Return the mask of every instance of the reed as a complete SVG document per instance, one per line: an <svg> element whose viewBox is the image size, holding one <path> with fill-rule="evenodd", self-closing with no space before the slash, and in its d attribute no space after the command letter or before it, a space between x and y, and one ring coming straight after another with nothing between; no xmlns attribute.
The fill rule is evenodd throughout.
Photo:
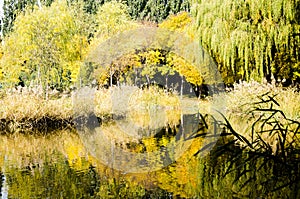
<svg viewBox="0 0 300 199"><path fill-rule="evenodd" d="M23 93L8 93L0 99L0 110L1 130L14 131L18 131L24 129L32 129L36 128L47 129L51 123L53 126L60 125L65 126L70 121L72 113L72 102L70 98L65 97L53 99L46 100L40 96L35 94Z"/></svg>
<svg viewBox="0 0 300 199"><path fill-rule="evenodd" d="M56 93L50 96L46 99L38 93L18 91L2 93L0 100L0 131L12 132L23 131L37 131L46 132L50 130L73 127L77 119L83 115L89 117L91 113L101 120L105 121L112 117L113 114L118 114L117 109L120 108L125 111L129 108L137 112L144 111L148 112L153 109L168 111L178 110L180 103L179 98L172 94L165 93L157 88L152 88L144 90L136 88L133 91L127 99L123 99L126 94L125 91L118 88L111 88L107 89L91 90L95 94L88 93L83 96L77 95L76 92L68 94L60 94ZM122 105L128 104L128 107L118 107ZM128 103L125 103L121 100L128 100Z"/></svg>

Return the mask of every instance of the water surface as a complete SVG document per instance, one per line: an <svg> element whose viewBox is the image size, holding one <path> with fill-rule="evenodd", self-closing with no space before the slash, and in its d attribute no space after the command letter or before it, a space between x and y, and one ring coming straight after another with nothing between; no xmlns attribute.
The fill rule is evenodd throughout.
<svg viewBox="0 0 300 199"><path fill-rule="evenodd" d="M128 120L120 119L119 123L113 122L101 126L101 132L97 128L87 130L83 133L76 130L62 130L44 135L32 134L4 134L0 136L0 177L1 198L299 198L299 166L278 163L276 159L269 158L263 155L252 155L245 152L235 145L228 145L222 148L229 138L219 137L216 145L211 144L211 148L207 146L217 140L201 137L201 121L198 114L176 115L174 112L172 122L168 124L162 123L147 123L139 117L135 117L135 128L128 128ZM141 156L130 156L125 156L124 152ZM103 136L114 142L104 142ZM124 131L131 131L125 136ZM128 139L135 136L137 139ZM181 120L188 121L183 124Z"/></svg>

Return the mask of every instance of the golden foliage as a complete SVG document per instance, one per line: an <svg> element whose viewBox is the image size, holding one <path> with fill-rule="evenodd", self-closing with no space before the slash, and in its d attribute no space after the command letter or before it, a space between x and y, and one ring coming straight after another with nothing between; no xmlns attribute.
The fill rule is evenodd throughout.
<svg viewBox="0 0 300 199"><path fill-rule="evenodd" d="M182 12L176 15L172 15L170 16L165 20L161 23L159 25L160 28L164 28L168 29L172 31L177 31L181 32L185 31L187 26L191 24L192 20L192 19L187 12Z"/></svg>
<svg viewBox="0 0 300 199"><path fill-rule="evenodd" d="M21 79L27 85L33 83L37 85L43 85L44 88L49 85L53 85L57 87L64 87L76 81L81 63L86 52L88 29L88 24L83 23L86 17L79 3L77 7L68 6L67 1L58 1L53 3L50 7L44 7L42 10L37 7L32 10L28 9L22 14L18 15L15 22L13 32L5 39L4 54L1 60L1 68L4 73L5 83L17 83Z"/></svg>

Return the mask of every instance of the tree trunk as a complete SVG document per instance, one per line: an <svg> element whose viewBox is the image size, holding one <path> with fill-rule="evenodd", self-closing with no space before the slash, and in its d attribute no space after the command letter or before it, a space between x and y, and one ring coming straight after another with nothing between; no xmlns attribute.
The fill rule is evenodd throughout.
<svg viewBox="0 0 300 199"><path fill-rule="evenodd" d="M150 86L150 80L149 75L146 75L147 81Z"/></svg>
<svg viewBox="0 0 300 199"><path fill-rule="evenodd" d="M165 79L166 85L165 86L167 90L168 88L168 75L167 73Z"/></svg>
<svg viewBox="0 0 300 199"><path fill-rule="evenodd" d="M37 4L40 10L41 8L42 10L42 5L40 0L37 0Z"/></svg>
<svg viewBox="0 0 300 199"><path fill-rule="evenodd" d="M183 88L184 84L183 86L184 82L184 79L182 75L181 77L181 82L180 95L180 99L182 99L183 95Z"/></svg>
<svg viewBox="0 0 300 199"><path fill-rule="evenodd" d="M184 116L182 110L181 113L181 122L180 126L181 124L182 138L185 138L185 134L184 130L185 132L184 125Z"/></svg>
<svg viewBox="0 0 300 199"><path fill-rule="evenodd" d="M4 45L4 32L3 34L4 26L3 20L4 18L4 1L1 1L0 6L0 13L1 13L0 17L1 25L0 23L1 27L0 32L0 36L1 44Z"/></svg>
<svg viewBox="0 0 300 199"><path fill-rule="evenodd" d="M112 80L113 76L112 78L113 75L112 70L112 66L110 66L110 87L112 87Z"/></svg>
<svg viewBox="0 0 300 199"><path fill-rule="evenodd" d="M138 76L138 70L136 68L135 73L135 83L134 81L135 86L137 86Z"/></svg>

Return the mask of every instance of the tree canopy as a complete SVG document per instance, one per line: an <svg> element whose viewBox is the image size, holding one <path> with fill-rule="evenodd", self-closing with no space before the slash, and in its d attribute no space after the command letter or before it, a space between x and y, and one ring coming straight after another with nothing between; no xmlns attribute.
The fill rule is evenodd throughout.
<svg viewBox="0 0 300 199"><path fill-rule="evenodd" d="M196 27L198 31L201 45L207 49L219 65L219 69L223 76L225 82L230 83L242 79L246 80L253 79L261 81L265 77L269 77L273 74L278 78L294 79L299 78L300 66L300 16L299 12L300 0L279 0L273 1L257 0L253 1L245 0L227 0L223 1L219 0L209 0L205 1L199 0L192 1L193 6L192 13L196 20Z"/></svg>
<svg viewBox="0 0 300 199"><path fill-rule="evenodd" d="M158 73L165 77L166 83L169 76L177 72L180 76L185 76L188 81L195 85L200 85L207 76L208 72L196 70L190 63L178 54L172 53L162 49L146 49L134 51L115 61L109 69L84 63L85 55L93 50L100 43L124 31L131 30L144 26L155 26L176 33L183 33L198 41L214 59L223 78L226 83L232 83L241 79L246 80L254 79L260 81L264 78L270 79L274 74L275 79L300 80L300 25L299 0L277 0L272 2L263 0L250 1L246 0L241 1L237 0L230 1L210 0L206 1L196 0L190 2L181 0L165 1L148 1L138 0L116 1L64 0L60 1L46 0L26 1L22 0L16 1L5 0L1 21L1 30L4 35L4 41L0 49L0 76L1 86L13 86L19 83L26 85L40 85L45 89L49 87L60 89L65 89L76 84L77 80L83 81L89 74L94 73L98 82L105 82L114 75L118 80L123 72L127 72L131 69L131 73L136 75L141 74L146 76L148 82L154 74ZM148 23L143 20L152 20L159 23ZM190 13L179 11L188 10L192 8Z"/></svg>
<svg viewBox="0 0 300 199"><path fill-rule="evenodd" d="M129 14L132 19L143 20L148 20L156 22L160 22L167 18L171 14L175 14L182 11L189 11L190 5L189 1L185 0L172 0L166 1L158 0L111 0L67 0L68 4L75 4L79 2L83 3L83 8L86 13L92 14L96 14L99 8L104 4L110 2L116 2L123 3L126 7ZM1 26L3 35L7 35L12 29L15 20L18 15L23 12L28 8L32 9L36 6L43 7L47 7L51 5L55 0L17 0L19 1L11 0L4 0L3 15L4 15L3 19L0 18L2 24Z"/></svg>
<svg viewBox="0 0 300 199"><path fill-rule="evenodd" d="M168 77L170 77L176 73L186 78L186 80L194 85L201 85L203 82L203 78L199 69L191 63L190 63L178 54L167 49L157 48L148 48L146 47L142 49L136 49L114 60L112 64L98 67L95 72L95 77L100 84L108 84L108 80L110 79L109 84L117 83L121 80L133 84L141 84L145 83L150 84L155 76L159 75L165 79L163 84L162 82L159 83L168 87ZM99 34L105 37L107 30L111 30L111 37L120 30L125 30L132 29L143 26L138 24L130 23L127 19L125 13L121 12L115 6L114 12L108 11L112 9L104 9L99 16L111 16L109 22L103 24L99 30L100 30ZM184 36L188 31L192 20L188 13L184 12L179 14L171 16L163 22L158 25L160 28L161 32L172 33ZM93 57L98 56L100 58L92 58L94 62L101 61L103 57L102 47L106 46L107 50L109 50L115 42L122 42L120 39L112 40L112 44L109 44L99 47L99 41L102 41L100 36L99 38L95 38L95 48L92 48ZM110 24L115 28L111 29L106 25ZM130 48L130 46L125 46L125 48ZM163 41L167 43L171 41Z"/></svg>
<svg viewBox="0 0 300 199"><path fill-rule="evenodd" d="M87 16L83 13L81 7L76 7L68 6L65 1L59 1L52 4L51 7L39 8L35 6L33 10L27 9L24 14L20 14L16 19L12 33L5 40L5 44L3 47L3 56L1 60L1 70L3 74L2 81L6 84L14 84L20 81L27 85L31 84L38 85L42 85L44 89L49 86L53 86L57 88L63 88L75 82L78 74L80 65L85 53L88 44L89 26L86 19Z"/></svg>

